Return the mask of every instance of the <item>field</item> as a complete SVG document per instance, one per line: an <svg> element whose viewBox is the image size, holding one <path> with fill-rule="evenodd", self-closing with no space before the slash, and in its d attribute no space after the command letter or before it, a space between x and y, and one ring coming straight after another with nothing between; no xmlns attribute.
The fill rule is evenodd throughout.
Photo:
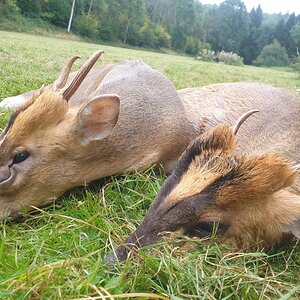
<svg viewBox="0 0 300 300"><path fill-rule="evenodd" d="M123 298L158 299L300 299L300 245L291 245L273 252L233 253L226 247L178 236L172 241L164 241L152 248L144 249L127 261L118 265L113 269L103 263L104 257L138 226L164 180L164 175L159 176L150 169L142 174L131 174L109 178L90 187L76 189L46 209L25 215L21 222L7 220L0 223L0 299L119 299ZM96 49L102 49L106 52L101 59L100 64L119 62L124 59L141 59L170 78L178 89L188 87L207 85L211 83L239 81L262 82L294 91L300 86L299 76L290 69L268 69L245 66L237 67L201 62L189 57L104 46L60 39L0 31L0 99L40 87L44 83L49 83L55 80L67 58L72 55L79 54L83 61ZM2 129L5 125L8 115L2 111L0 123ZM188 241L191 245L188 251L180 247L183 241ZM79 67L81 62L76 62L75 66Z"/></svg>

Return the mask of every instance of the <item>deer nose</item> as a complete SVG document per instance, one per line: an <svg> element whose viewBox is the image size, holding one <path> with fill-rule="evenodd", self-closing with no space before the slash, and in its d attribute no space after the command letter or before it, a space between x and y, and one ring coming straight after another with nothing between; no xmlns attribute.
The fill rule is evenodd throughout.
<svg viewBox="0 0 300 300"><path fill-rule="evenodd" d="M0 185L3 181L4 182L11 177L11 171L9 167L7 166L2 166L4 167L0 167Z"/></svg>

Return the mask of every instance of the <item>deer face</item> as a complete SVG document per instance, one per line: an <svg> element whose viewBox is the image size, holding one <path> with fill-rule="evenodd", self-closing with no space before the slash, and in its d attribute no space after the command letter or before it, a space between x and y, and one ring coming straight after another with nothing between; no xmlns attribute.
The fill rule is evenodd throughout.
<svg viewBox="0 0 300 300"><path fill-rule="evenodd" d="M181 230L186 235L202 238L214 235L216 239L229 244L237 248L250 248L254 245L269 248L281 242L288 231L299 237L300 197L285 191L284 188L290 186L298 175L296 169L291 166L289 162L274 154L257 157L238 156L234 152L237 142L233 130L226 125L219 125L194 140L181 157L176 168L163 185L142 223L137 229L125 242L126 246L119 247L116 251L116 255L109 255L105 260L111 262L126 259L129 248L139 247L151 244L158 240L160 232Z"/></svg>
<svg viewBox="0 0 300 300"><path fill-rule="evenodd" d="M91 180L90 176L94 176L91 163L95 149L94 145L110 134L118 119L119 107L119 98L115 95L104 95L98 96L88 101L80 107L69 108L68 100L78 87L93 64L101 54L100 50L87 62L89 69L84 68L78 71L76 77L68 88L62 89L61 84L67 80L59 80L54 85L54 91L42 91L30 99L16 112L12 116L0 139L0 218L19 212L22 207L39 206L44 205L70 188L84 183Z"/></svg>

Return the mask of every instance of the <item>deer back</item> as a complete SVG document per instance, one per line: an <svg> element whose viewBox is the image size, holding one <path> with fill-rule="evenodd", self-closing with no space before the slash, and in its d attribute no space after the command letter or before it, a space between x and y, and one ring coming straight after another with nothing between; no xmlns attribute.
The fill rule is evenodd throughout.
<svg viewBox="0 0 300 300"><path fill-rule="evenodd" d="M299 133L300 123L300 97L284 89L273 87L269 85L254 83L242 83L231 83L215 84L204 87L183 89L178 92L185 107L188 116L191 122L198 128L205 131L218 123L226 122L232 124L242 114L247 110L257 109L261 112L249 119L241 128L239 134L239 149L250 154L261 154L269 152L276 152L282 154L296 162L300 162L300 137Z"/></svg>

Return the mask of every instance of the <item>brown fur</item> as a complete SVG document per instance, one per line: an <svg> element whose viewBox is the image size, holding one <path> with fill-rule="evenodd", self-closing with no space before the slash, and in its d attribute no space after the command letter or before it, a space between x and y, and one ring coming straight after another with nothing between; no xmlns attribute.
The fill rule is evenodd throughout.
<svg viewBox="0 0 300 300"><path fill-rule="evenodd" d="M200 166L195 169L195 161L203 161L202 155L208 155L199 153L199 157L194 160L182 178L183 179L189 172L195 174L200 178L211 176L215 174L215 183L221 176L226 179L215 190L210 192L214 195L214 204L212 208L200 211L199 218L195 223L205 220L214 220L229 226L225 234L220 237L222 241L230 244L239 248L248 248L258 243L262 247L269 248L280 243L284 236L284 232L296 219L300 217L300 197L283 190L293 184L298 174L289 162L278 155L272 154L248 158L237 155L217 152L212 151L209 155L212 166L208 160L203 171L203 165L196 163ZM194 181L191 185L193 189L186 188L187 196L196 195L198 184ZM198 190L198 194L214 183L208 182L205 188L200 186ZM181 186L181 180L175 190ZM231 178L226 178L231 172Z"/></svg>
<svg viewBox="0 0 300 300"><path fill-rule="evenodd" d="M241 115L249 110L258 109L259 113L252 116L241 128L238 135L239 139L239 146L236 152L252 155L261 155L267 153L278 153L282 155L296 163L300 163L300 137L299 133L300 123L300 100L299 96L284 89L272 87L273 86L257 83L251 83L238 82L234 83L229 83L215 84L198 88L189 88L178 91L185 107L188 117L194 127L203 132L220 123L234 124Z"/></svg>
<svg viewBox="0 0 300 300"><path fill-rule="evenodd" d="M203 220L221 221L230 226L227 231L227 239L235 240L237 245L262 239L268 247L280 239L284 231L290 231L298 216L298 197L282 189L293 182L295 173L287 162L277 156L265 153L279 153L295 162L300 162L300 118L299 97L284 90L264 85L242 83L213 85L206 87L180 91L181 100L169 80L143 63L126 61L122 63L93 69L67 104L60 94L52 92L52 85L45 88L45 92L27 94L32 96L16 114L5 131L0 142L0 181L0 218L19 211L22 207L39 206L49 202L70 188L105 176L131 171L135 169L143 170L155 163L163 163L169 170L192 139L203 133L184 153L177 167L154 203L139 234L148 235L144 228L154 228L150 237L146 238L148 244L156 239L158 231L183 229L188 230ZM235 151L237 141L227 125L221 125L209 131L216 123L225 122L231 124L244 112L258 107L260 114L251 118L241 129L239 136L240 144ZM15 152L27 150L31 154L27 160L12 167L16 175L12 183L5 183ZM238 224L253 227L245 235L239 234ZM71 76L66 85L70 85L76 73ZM263 206L267 213L257 212ZM276 225L263 227L268 222ZM263 234L270 227L269 234ZM297 185L292 188L297 192Z"/></svg>
<svg viewBox="0 0 300 300"><path fill-rule="evenodd" d="M92 69L68 103L59 92L52 92L52 84L38 92L29 93L30 98L15 112L3 134L0 143L0 218L19 212L24 207L28 209L32 206L41 206L58 197L68 189L107 176L131 171L136 169L143 170L156 163L163 163L167 168L171 168L190 140L193 132L185 114L182 104L172 83L165 77L141 62L135 61L127 61L123 63ZM12 164L15 154L26 150L30 155L24 162ZM66 86L71 85L75 74L71 74ZM184 132L183 136L178 140L178 132ZM172 107L171 113L167 107ZM161 143L162 138L166 143Z"/></svg>
<svg viewBox="0 0 300 300"><path fill-rule="evenodd" d="M139 228L125 242L130 247L136 247L136 240L139 246L147 245L157 241L160 232L181 230L189 235L203 237L209 236L211 232L202 231L203 224L209 222L216 222L220 224L220 229L217 233L216 239L228 244L237 249L270 248L279 244L284 241L287 234L298 232L300 215L300 197L284 189L292 185L299 174L293 166L291 162L277 154L267 154L259 156L243 156L235 152L237 140L229 126L222 124L212 128L193 141L183 154L170 178L168 178ZM116 250L117 259L125 259L128 251L122 246ZM116 261L114 255L107 256L107 261Z"/></svg>

